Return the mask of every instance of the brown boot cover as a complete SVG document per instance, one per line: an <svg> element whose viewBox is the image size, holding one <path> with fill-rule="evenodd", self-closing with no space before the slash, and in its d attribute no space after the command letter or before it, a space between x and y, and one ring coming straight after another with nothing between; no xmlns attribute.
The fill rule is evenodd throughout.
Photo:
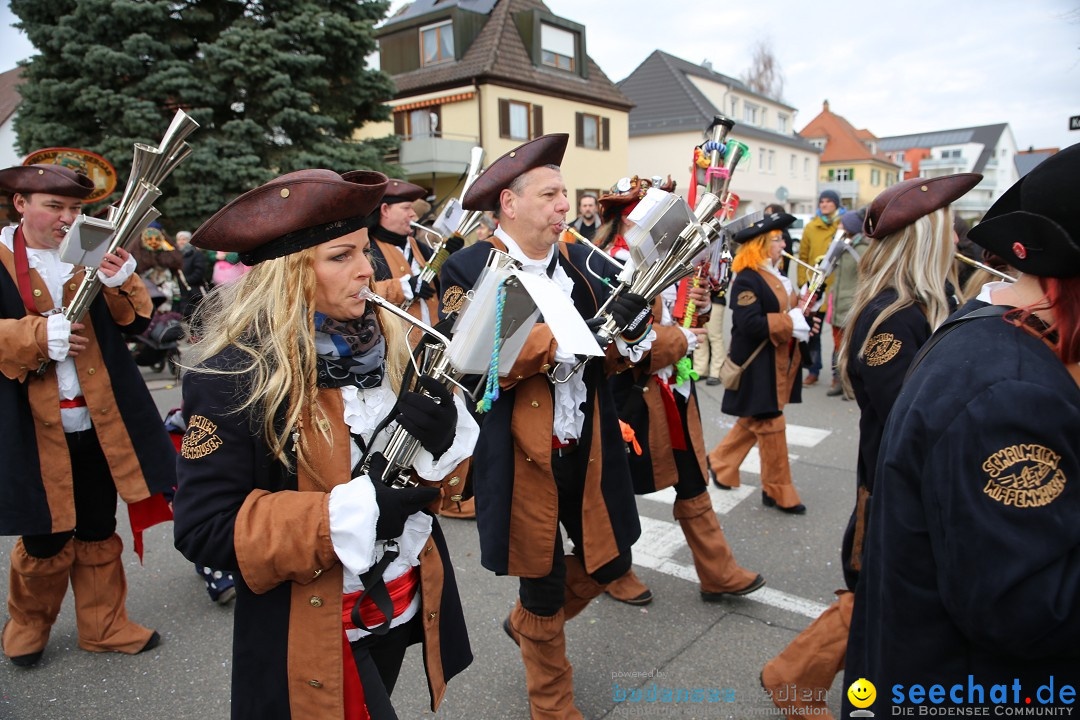
<svg viewBox="0 0 1080 720"><path fill-rule="evenodd" d="M626 574L610 583L605 588L606 593L613 598L622 602L634 605L644 605L652 601L653 597L651 591L636 575L631 568Z"/></svg>
<svg viewBox="0 0 1080 720"><path fill-rule="evenodd" d="M564 632L565 616L562 610L550 617L538 616L524 609L519 602L510 614L510 624L518 636L522 657L525 667L531 718L535 720L575 720L584 717L574 705L573 686L573 670L566 656L565 636Z"/></svg>
<svg viewBox="0 0 1080 720"><path fill-rule="evenodd" d="M701 590L705 592L732 592L745 588L757 579L757 574L740 567L736 561L713 510L708 491L689 499L676 499L673 508L673 516L679 522L688 545L691 550L696 571L701 582Z"/></svg>
<svg viewBox="0 0 1080 720"><path fill-rule="evenodd" d="M786 647L781 653L766 664L761 672L761 679L773 702L788 718L832 718L827 706L827 695L838 672L843 670L854 596L850 591L839 591L837 600Z"/></svg>
<svg viewBox="0 0 1080 720"><path fill-rule="evenodd" d="M728 487L736 487L740 486L739 467L757 440L756 435L748 428L748 419L740 418L723 439L708 455L708 463L714 474L717 482Z"/></svg>
<svg viewBox="0 0 1080 720"><path fill-rule="evenodd" d="M2 643L4 654L9 657L18 657L43 651L46 646L52 626L60 610L68 585L68 575L74 558L73 541L69 541L55 557L42 559L28 555L20 537L12 550L8 604L10 619L3 628Z"/></svg>
<svg viewBox="0 0 1080 720"><path fill-rule="evenodd" d="M760 455L762 487L765 493L781 507L794 507L802 502L792 483L785 433L786 427L785 419L782 415L772 419L752 422L751 426L756 434Z"/></svg>
<svg viewBox="0 0 1080 720"><path fill-rule="evenodd" d="M566 568L564 614L566 620L570 620L582 611L591 601L602 593L607 586L597 583L585 570L583 563L575 554L565 555Z"/></svg>
<svg viewBox="0 0 1080 720"><path fill-rule="evenodd" d="M95 652L119 652L135 654L141 651L149 641L153 631L128 620L125 605L127 585L121 557L123 545L119 536L115 534L110 539L97 542L74 541L75 560L71 570L71 581L75 599L76 615L80 648Z"/></svg>

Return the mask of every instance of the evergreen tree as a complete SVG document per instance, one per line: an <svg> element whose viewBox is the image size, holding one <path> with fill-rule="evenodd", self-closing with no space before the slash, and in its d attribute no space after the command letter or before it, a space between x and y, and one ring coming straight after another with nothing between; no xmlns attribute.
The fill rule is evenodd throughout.
<svg viewBox="0 0 1080 720"><path fill-rule="evenodd" d="M156 145L178 107L189 113L202 126L189 140L194 152L162 187L165 197L157 206L168 229L192 229L233 197L284 172L319 166L340 171L363 168L386 170L382 160L390 141L361 143L352 140L353 131L367 121L389 117L384 101L392 97L392 83L384 73L366 67L366 57L376 49L372 26L384 17L389 3L380 0L11 0L11 7L38 53L24 64L23 98L14 124L22 153L49 146L79 147L101 154L116 166L122 187L130 168L133 142Z"/></svg>

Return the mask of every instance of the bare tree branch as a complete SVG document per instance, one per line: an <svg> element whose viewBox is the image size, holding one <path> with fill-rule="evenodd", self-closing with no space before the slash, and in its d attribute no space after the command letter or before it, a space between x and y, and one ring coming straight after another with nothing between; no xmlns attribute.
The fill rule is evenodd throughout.
<svg viewBox="0 0 1080 720"><path fill-rule="evenodd" d="M781 101L784 87L784 79L782 70L769 40L760 40L755 43L752 51L751 66L741 74L740 79L755 92Z"/></svg>

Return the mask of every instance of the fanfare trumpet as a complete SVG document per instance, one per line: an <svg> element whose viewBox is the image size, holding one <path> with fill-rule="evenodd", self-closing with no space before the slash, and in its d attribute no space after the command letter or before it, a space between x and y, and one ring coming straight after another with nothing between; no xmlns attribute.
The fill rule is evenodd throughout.
<svg viewBox="0 0 1080 720"><path fill-rule="evenodd" d="M955 256L956 259L977 269L982 270L1006 282L1016 282L1016 278L1013 277L990 266L972 259L961 253L957 252Z"/></svg>
<svg viewBox="0 0 1080 720"><path fill-rule="evenodd" d="M178 165L189 156L192 150L185 139L200 126L182 110L178 110L157 148L135 143L132 168L124 192L118 204L110 208L104 227L113 229L108 241L107 252L114 253L118 248L130 246L160 213L151 204L161 196L160 186ZM63 311L64 316L73 323L82 321L102 287L96 268L86 267L86 276L67 307ZM38 374L42 374L49 363L45 362L37 369ZM72 226L80 225L81 215Z"/></svg>
<svg viewBox="0 0 1080 720"><path fill-rule="evenodd" d="M479 223L483 211L467 211L461 215L453 232L447 237L435 230L412 222L411 225L437 235L440 239L436 245L432 247L433 253L418 276L418 284L422 285L433 281L450 255L464 246L464 237L474 230ZM477 146L472 149L469 167L460 198L450 203L444 213L445 218L451 216L464 198L467 191L479 176L485 152L482 148ZM408 310L415 298L409 298L402 305L402 309Z"/></svg>

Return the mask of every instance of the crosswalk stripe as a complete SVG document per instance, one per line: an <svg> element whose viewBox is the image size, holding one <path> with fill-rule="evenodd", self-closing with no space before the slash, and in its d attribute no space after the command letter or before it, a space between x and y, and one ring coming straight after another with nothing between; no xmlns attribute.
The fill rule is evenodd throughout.
<svg viewBox="0 0 1080 720"><path fill-rule="evenodd" d="M650 569L697 584L699 579L693 566L687 566L672 560L673 554L686 545L680 526L676 523L659 520L645 516L641 516L642 535L633 548L633 563L637 566ZM827 605L771 588L766 587L742 598L814 619L827 609Z"/></svg>

